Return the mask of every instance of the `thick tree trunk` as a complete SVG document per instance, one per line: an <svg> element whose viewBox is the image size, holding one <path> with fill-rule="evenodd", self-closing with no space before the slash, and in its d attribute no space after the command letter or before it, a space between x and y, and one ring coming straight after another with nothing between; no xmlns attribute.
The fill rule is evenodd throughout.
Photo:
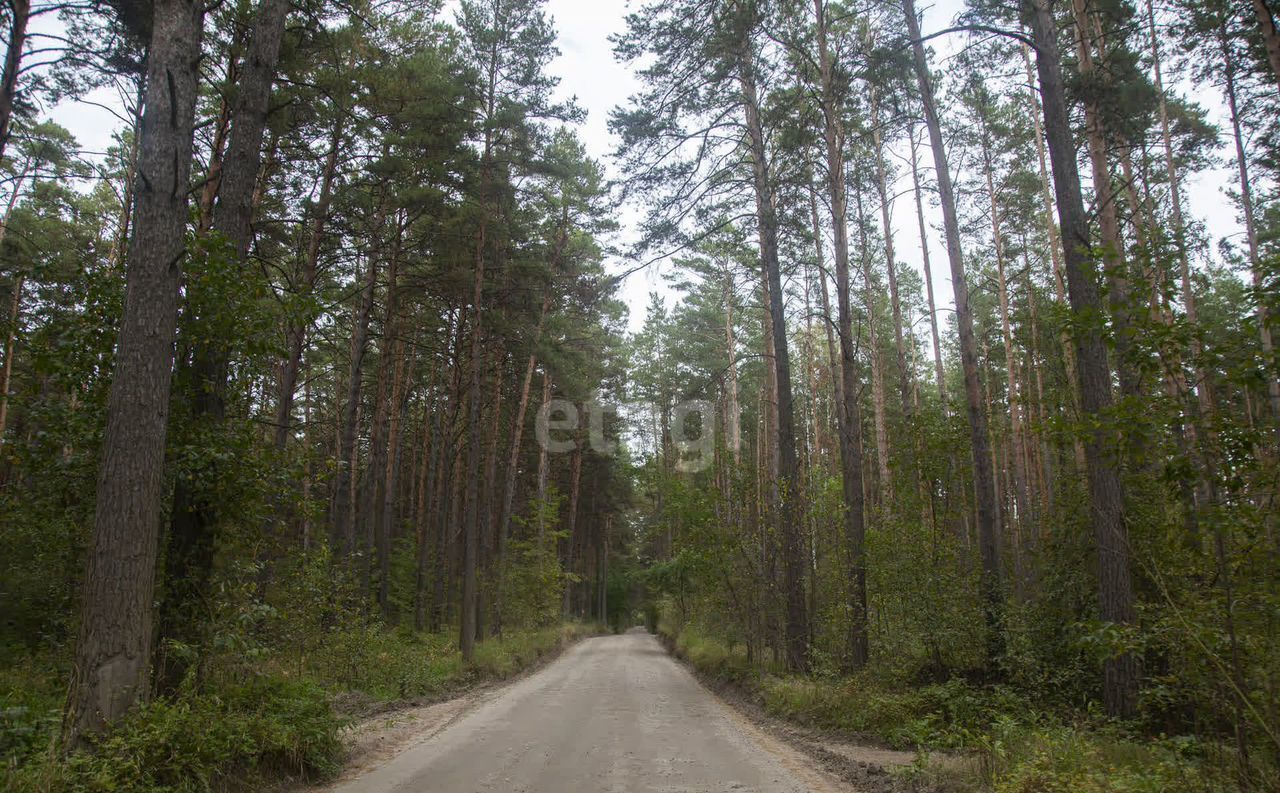
<svg viewBox="0 0 1280 793"><path fill-rule="evenodd" d="M224 235L237 257L242 260L247 254L252 240L251 226L253 209L252 201L260 170L263 136L270 108L271 90L275 80L286 19L291 6L288 0L260 0L249 45L244 60L230 139L224 163L217 203L214 208L213 228Z"/></svg>
<svg viewBox="0 0 1280 793"><path fill-rule="evenodd" d="M1260 33L1275 82L1280 86L1280 32L1278 32L1274 11L1268 4L1266 0L1252 0L1252 4L1258 24Z"/></svg>
<svg viewBox="0 0 1280 793"><path fill-rule="evenodd" d="M1132 322L1130 316L1130 288L1124 242L1121 236L1117 200L1108 158L1108 131L1096 102L1087 99L1084 103L1086 134L1092 171L1093 187L1101 241L1101 262L1108 287L1108 298L1111 311L1112 339L1115 350L1115 367L1119 378L1121 395L1127 398L1138 397L1140 382L1132 359ZM1080 74L1085 79L1093 79L1097 72L1089 36L1096 26L1085 5L1086 0L1072 0ZM1130 435L1134 460L1144 459L1141 430ZM1105 66L1103 42L1099 39L1096 43Z"/></svg>
<svg viewBox="0 0 1280 793"><path fill-rule="evenodd" d="M11 136L12 118L14 107L18 92L18 79L22 69L22 63L31 13L31 0L11 0L9 4L10 8L10 27L3 71L0 75L0 160L4 157Z"/></svg>
<svg viewBox="0 0 1280 793"><path fill-rule="evenodd" d="M1048 240L1053 282L1058 303L1065 305L1068 301L1062 261L1063 247L1060 231L1054 219L1055 209L1049 173L1048 161L1035 74L1028 46L1024 42L1022 51L1028 84L1028 107L1033 120L1045 224ZM1076 385L1079 381L1075 349L1067 329L1063 328L1059 335L1069 387L1071 405L1078 417L1080 411L1080 398ZM1086 467L1084 444L1077 437L1073 442L1074 458L1077 471L1084 471Z"/></svg>
<svg viewBox="0 0 1280 793"><path fill-rule="evenodd" d="M127 265L125 300L108 403L94 519L84 580L79 634L65 726L70 746L86 734L99 733L147 694L152 639L152 613L175 331L185 238L194 117L204 4L185 0L156 0L153 9L153 34L147 62L146 108L141 123L134 234Z"/></svg>
<svg viewBox="0 0 1280 793"><path fill-rule="evenodd" d="M809 668L808 621L804 582L804 561L798 505L798 463L796 450L790 364L779 258L778 227L767 145L761 120L750 41L744 39L739 57L739 84L742 92L752 168L763 277L768 285L770 329L773 346L773 368L777 391L777 439L779 503L775 518L782 542L786 664L791 671L805 671Z"/></svg>
<svg viewBox="0 0 1280 793"><path fill-rule="evenodd" d="M982 588L988 635L987 662L992 664L1003 651L1002 627L1003 592L998 555L998 521L991 450L988 439L988 419L984 411L984 397L979 375L978 357L966 275L964 267L956 202L930 75L913 0L902 0L912 46L914 65L933 154L953 284L962 366L965 384L977 505L977 525L982 567Z"/></svg>
<svg viewBox="0 0 1280 793"><path fill-rule="evenodd" d="M262 0L256 13L252 37L245 60L227 153L223 162L217 202L213 210L213 230L222 234L236 260L243 262L251 245L252 196L258 179L262 141L289 2L285 0ZM176 480L166 561L168 590L162 604L160 634L163 640L199 645L202 610L208 607L208 590L212 576L218 496L187 475ZM192 421L219 426L225 417L225 403L231 348L225 343L204 338L194 346L190 361L179 361L192 387ZM187 664L181 656L165 654L158 682L163 689L174 690L186 672Z"/></svg>
<svg viewBox="0 0 1280 793"><path fill-rule="evenodd" d="M1104 621L1123 626L1133 624L1135 616L1116 437L1107 414L1112 404L1110 369L1103 331L1088 319L1103 313L1095 263L1089 258L1090 245L1057 44L1057 27L1049 0L1024 0L1037 52L1036 57L1044 119L1063 240L1065 270L1072 311L1081 320L1075 337L1082 409L1092 428L1085 445L1092 519L1097 542L1100 616ZM1104 670L1104 703L1108 714L1124 718L1135 713L1138 682L1138 659L1130 652L1106 660Z"/></svg>

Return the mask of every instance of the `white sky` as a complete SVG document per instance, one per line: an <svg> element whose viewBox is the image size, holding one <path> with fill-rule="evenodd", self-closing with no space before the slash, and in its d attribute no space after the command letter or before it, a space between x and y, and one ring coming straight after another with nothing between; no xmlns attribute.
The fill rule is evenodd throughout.
<svg viewBox="0 0 1280 793"><path fill-rule="evenodd" d="M604 163L611 178L619 176L609 160L615 143L606 126L610 109L624 103L639 85L628 70L614 61L609 36L624 30L624 17L634 0L548 0L547 7L559 33L561 56L550 67L560 79L560 93L565 96L575 95L589 116L579 131L589 154ZM1234 207L1223 192L1234 176L1229 159L1222 167L1189 178L1186 186L1188 210L1196 219L1207 220L1215 246L1221 236L1238 236L1241 232ZM108 110L85 103L68 103L52 109L53 120L71 130L85 150L105 151L119 122ZM630 327L637 330L642 323L650 292L656 289L671 303L674 297L661 278L661 263L628 277L620 291L631 310ZM896 245L902 264L920 270L920 253L912 200L905 195L896 203L893 221ZM951 304L952 291L937 219L930 221L935 230L929 246L933 262L934 288L941 308ZM943 0L937 5L925 9L924 33L947 26L962 6L961 0ZM962 42L962 34L932 41L937 56L935 67ZM1201 91L1195 94L1196 99L1206 103L1222 129L1228 128L1220 99ZM634 208L619 208L618 219L623 223L622 242L630 238L627 229L638 216ZM100 91L89 99L115 106L111 91ZM921 148L921 165L932 167L927 148ZM626 262L610 262L617 271L627 266Z"/></svg>

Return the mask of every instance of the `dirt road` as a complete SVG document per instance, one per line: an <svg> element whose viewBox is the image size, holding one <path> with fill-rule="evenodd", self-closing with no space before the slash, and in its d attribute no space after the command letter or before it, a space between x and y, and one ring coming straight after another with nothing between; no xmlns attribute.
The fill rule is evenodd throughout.
<svg viewBox="0 0 1280 793"><path fill-rule="evenodd" d="M451 725L359 777L333 789L339 793L728 793L835 793L844 789L799 753L762 732L707 691L648 634L636 633L584 640L544 669L491 696Z"/></svg>

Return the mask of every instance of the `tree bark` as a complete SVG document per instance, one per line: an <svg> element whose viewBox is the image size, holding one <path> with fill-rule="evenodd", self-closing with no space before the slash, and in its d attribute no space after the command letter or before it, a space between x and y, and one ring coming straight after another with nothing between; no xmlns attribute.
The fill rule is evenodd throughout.
<svg viewBox="0 0 1280 793"><path fill-rule="evenodd" d="M213 229L223 236L237 262L243 262L251 244L252 195L259 175L261 144L286 16L290 7L288 0L262 0L255 17L253 34L245 60L227 153L222 168L217 202L213 210ZM207 606L214 559L215 529L218 518L217 496L187 475L176 480L166 561L168 590L162 604L160 634L163 640L199 645L202 612ZM196 342L189 361L179 361L179 368L189 369L193 422L220 425L225 417L225 403L231 346L219 340L203 339ZM158 682L163 690L175 690L188 666L181 656L165 654Z"/></svg>
<svg viewBox="0 0 1280 793"><path fill-rule="evenodd" d="M378 257L376 251L369 256L366 281L353 322L347 393L341 415L337 459L339 463L334 480L333 502L331 510L331 542L335 555L348 558L354 553L356 545L355 527L350 513L353 503L351 488L355 481L353 468L349 465L355 446L358 426L357 415L363 383L363 368L368 345L369 326L374 305L378 265ZM384 222L383 209L379 209L379 216L375 222L375 235L380 234Z"/></svg>
<svg viewBox="0 0 1280 793"><path fill-rule="evenodd" d="M156 0L153 9L153 33L147 61L146 108L141 123L134 234L127 265L125 300L109 397L93 525L83 587L80 627L65 724L69 746L77 745L83 736L100 732L147 695L152 638L152 613L174 343L185 231L204 4L185 0Z"/></svg>
<svg viewBox="0 0 1280 793"><path fill-rule="evenodd" d="M880 127L879 108L873 92L872 111L872 132L876 161L876 183L880 205L881 220L885 242L886 269L894 331L895 348L899 378L898 389L906 422L910 426L912 410L911 387L911 372L907 362L905 350L902 313L898 287L892 223L891 219L893 198L889 189L888 176Z"/></svg>
<svg viewBox="0 0 1280 793"><path fill-rule="evenodd" d="M775 517L782 543L785 608L785 645L787 666L792 672L809 669L808 620L804 583L804 564L798 505L798 463L796 450L790 364L779 259L778 228L771 171L760 111L749 31L745 28L738 65L750 154L763 276L768 287L770 328L774 356L773 367L777 390L777 437L779 505Z"/></svg>
<svg viewBox="0 0 1280 793"><path fill-rule="evenodd" d="M1226 95L1232 128L1240 190L1240 201L1245 225L1248 256L1254 289L1261 295L1264 288L1263 273L1257 225L1255 217L1253 190L1238 103L1237 78L1237 67L1230 51L1226 30L1221 30L1218 37L1222 56ZM1257 303L1256 314L1263 359L1266 367L1265 381L1273 430L1280 439L1280 380L1274 374L1275 353L1266 302L1260 298Z"/></svg>
<svg viewBox="0 0 1280 793"><path fill-rule="evenodd" d="M1064 263L1071 308L1079 323L1075 339L1082 410L1091 427L1085 446L1092 519L1095 528L1098 562L1100 616L1103 621L1123 626L1134 624L1135 615L1121 483L1115 431L1107 414L1112 404L1110 371L1104 334L1096 319L1103 315L1096 270L1089 256L1090 245L1057 44L1057 28L1050 0L1024 0L1024 12L1028 18L1037 52L1036 58L1046 137L1051 160L1060 226L1064 243ZM1107 659L1104 666L1104 704L1109 715L1126 718L1136 711L1139 660L1130 652Z"/></svg>
<svg viewBox="0 0 1280 793"><path fill-rule="evenodd" d="M964 267L956 202L930 75L913 0L902 0L912 46L914 65L934 160L953 284L962 366L965 384L977 505L977 524L982 570L982 590L987 627L987 663L992 664L1003 651L1002 626L1003 595L998 554L998 533L994 476L982 387L979 378L978 357L966 275Z"/></svg>
<svg viewBox="0 0 1280 793"><path fill-rule="evenodd" d="M864 284L863 292L865 309L867 314L867 331L868 355L871 366L873 417L876 453L876 481L880 514L891 514L893 510L893 486L890 461L891 455L887 419L887 401L884 377L884 365L880 350L876 319L875 281L867 236L868 221L864 211L862 190L859 185L855 190L857 205L857 221L859 232L859 255Z"/></svg>
<svg viewBox="0 0 1280 793"><path fill-rule="evenodd" d="M1112 339L1115 350L1115 366L1119 378L1121 395L1127 398L1138 397L1140 383L1132 359L1132 322L1130 316L1130 289L1127 260L1119 222L1117 199L1108 158L1108 131L1096 102L1087 99L1084 103L1086 135L1092 169L1092 180L1101 241L1101 262L1108 287L1108 300L1111 311ZM1087 80L1097 72L1089 36L1096 28L1083 0L1072 0L1080 74ZM1143 459L1142 431L1130 433L1135 461ZM1096 42L1104 62L1103 41Z"/></svg>
<svg viewBox="0 0 1280 793"><path fill-rule="evenodd" d="M854 345L850 289L847 196L844 155L845 133L841 116L842 106L834 80L834 65L828 42L827 3L823 0L814 0L824 125L828 198L831 210L836 288L840 363L838 384L834 389L838 402L837 423L842 473L843 518L847 558L849 626L847 639L848 667L854 670L866 667L869 655L863 466L860 438L861 418L857 399L858 376ZM821 274L828 331L830 335L829 311L825 274ZM817 209L815 201L812 207L816 226Z"/></svg>
<svg viewBox="0 0 1280 793"><path fill-rule="evenodd" d="M936 308L932 279L931 264L917 159L917 145L913 134L910 134L910 149L913 187L921 246L922 260L931 334L935 370L936 384L942 409L947 411L947 396L944 370L941 351Z"/></svg>
<svg viewBox="0 0 1280 793"><path fill-rule="evenodd" d="M286 19L291 6L289 0L260 0L249 45L244 58L232 128L214 212L213 228L225 235L238 260L244 260L252 240L251 228L254 190L259 176L263 136L270 108L271 91L275 80Z"/></svg>
<svg viewBox="0 0 1280 793"><path fill-rule="evenodd" d="M1268 4L1266 0L1252 0L1252 4L1258 24L1260 33L1272 72L1273 79L1280 85L1280 32L1278 32L1274 11Z"/></svg>
<svg viewBox="0 0 1280 793"><path fill-rule="evenodd" d="M12 118L14 107L18 92L18 83L27 35L27 30L31 14L30 0L10 0L10 27L3 71L0 75L0 160L4 157L11 136Z"/></svg>

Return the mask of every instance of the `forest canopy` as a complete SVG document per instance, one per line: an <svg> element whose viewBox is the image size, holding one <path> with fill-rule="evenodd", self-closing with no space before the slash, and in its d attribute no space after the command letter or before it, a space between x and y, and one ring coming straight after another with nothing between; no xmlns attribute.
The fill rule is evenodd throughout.
<svg viewBox="0 0 1280 793"><path fill-rule="evenodd" d="M584 632L647 625L698 669L748 691L768 712L922 753L899 783L921 790L1280 790L1280 369L1274 343L1280 311L1280 39L1272 0L970 0L950 19L911 0L668 0L630 4L609 44L637 87L605 109L613 151L591 153L584 108L555 74L560 42L548 0L289 0L5 1L0 104L0 742L6 790L198 790L336 773L351 698L402 702L508 674ZM104 109L118 121L108 151L88 151L56 119L75 107ZM1212 174L1229 181L1214 216L1194 214ZM930 751L982 758L953 780ZM665 283L644 296L636 274L658 266Z"/></svg>

